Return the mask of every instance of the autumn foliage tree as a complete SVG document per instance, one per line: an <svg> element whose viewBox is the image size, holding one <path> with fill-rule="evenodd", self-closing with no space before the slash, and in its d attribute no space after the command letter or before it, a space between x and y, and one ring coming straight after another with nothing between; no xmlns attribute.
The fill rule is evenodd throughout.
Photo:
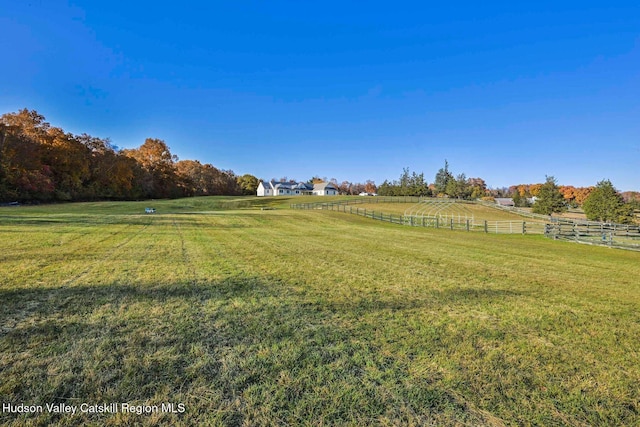
<svg viewBox="0 0 640 427"><path fill-rule="evenodd" d="M14 127L0 124L0 200L50 200L53 196L55 187L50 167L41 161L44 155L42 146Z"/></svg>
<svg viewBox="0 0 640 427"><path fill-rule="evenodd" d="M51 125L37 112L24 109L14 113L8 113L0 116L0 201L34 201L75 200L161 198L194 195L241 195L243 190L234 171L220 170L209 164L203 165L196 161L181 164L163 140L149 138L137 149L119 150L106 139L97 138L87 134L74 135Z"/></svg>
<svg viewBox="0 0 640 427"><path fill-rule="evenodd" d="M0 173L0 187L4 192L1 199L42 200L52 199L55 188L51 167L45 160L47 154L46 147L42 142L46 137L49 124L45 122L43 117L34 112L23 110L17 113L3 115L0 121L0 165L2 169Z"/></svg>
<svg viewBox="0 0 640 427"><path fill-rule="evenodd" d="M470 196L471 199L479 199L487 195L487 186L485 181L481 178L469 178L468 181L471 193Z"/></svg>
<svg viewBox="0 0 640 427"><path fill-rule="evenodd" d="M159 139L147 138L139 148L135 149L123 150L123 154L128 157L134 159L141 168L139 175L139 180L144 197L159 197L164 198L171 197L175 197L179 195L175 168L173 163L178 160L176 156L172 155L169 148L165 142Z"/></svg>
<svg viewBox="0 0 640 427"><path fill-rule="evenodd" d="M377 192L377 188L374 181L370 180L367 180L364 185L364 192L371 194L375 193Z"/></svg>

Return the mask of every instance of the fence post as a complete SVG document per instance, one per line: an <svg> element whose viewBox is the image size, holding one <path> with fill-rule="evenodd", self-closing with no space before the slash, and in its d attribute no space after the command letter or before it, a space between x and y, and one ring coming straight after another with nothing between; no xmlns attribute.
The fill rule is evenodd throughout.
<svg viewBox="0 0 640 427"><path fill-rule="evenodd" d="M526 234L526 223L527 222L523 221L522 226L522 233L523 235Z"/></svg>
<svg viewBox="0 0 640 427"><path fill-rule="evenodd" d="M488 233L488 227L487 220L484 220L484 229L485 233Z"/></svg>
<svg viewBox="0 0 640 427"><path fill-rule="evenodd" d="M453 230L454 228L454 220L455 219L451 218L450 223L450 229Z"/></svg>
<svg viewBox="0 0 640 427"><path fill-rule="evenodd" d="M439 219L440 218L436 217L436 228L439 228Z"/></svg>
<svg viewBox="0 0 640 427"><path fill-rule="evenodd" d="M466 231L469 231L470 229L469 223L469 219L467 219L466 222Z"/></svg>

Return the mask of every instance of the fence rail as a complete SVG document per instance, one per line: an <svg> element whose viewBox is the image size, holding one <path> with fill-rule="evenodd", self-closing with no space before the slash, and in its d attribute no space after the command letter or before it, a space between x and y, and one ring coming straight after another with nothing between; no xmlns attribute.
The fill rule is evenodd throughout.
<svg viewBox="0 0 640 427"><path fill-rule="evenodd" d="M640 226L636 225L621 224L601 223L585 221L577 221L571 222L566 220L545 224L545 235L555 240L560 240L573 241L581 243L634 250L640 250Z"/></svg>
<svg viewBox="0 0 640 427"><path fill-rule="evenodd" d="M462 218L457 215L453 216L439 215L430 216L426 215L419 216L411 215L396 215L358 207L353 205L369 203L370 199L365 201L353 200L336 202L291 204L291 209L307 209L328 210L358 215L364 217L391 223L408 226L440 228L453 230L476 231L501 234L545 234L544 223L527 221L476 221L472 218ZM383 202L387 203L392 202L406 203L413 202L418 203L423 199L415 197L405 197L381 198L375 197L381 201L375 203Z"/></svg>
<svg viewBox="0 0 640 427"><path fill-rule="evenodd" d="M474 203L485 206L511 213L517 214L517 215L533 219L536 219L544 221L552 221L556 218L551 218L547 215L533 213L527 210L514 207L506 206L502 206L495 203L481 200L479 200Z"/></svg>
<svg viewBox="0 0 640 427"><path fill-rule="evenodd" d="M419 203L429 199L418 197L375 197L340 201L336 202L294 204L290 205L292 209L315 209L336 211L401 225L419 227L427 227L501 234L531 234L544 235L555 240L563 240L596 245L640 251L640 225L614 224L596 222L579 219L549 217L511 208L503 209L533 219L533 221L474 221L473 217L464 219L461 215L396 215L359 207L353 205L379 203ZM480 204L496 208L496 205L478 201L460 201L456 200L455 203Z"/></svg>

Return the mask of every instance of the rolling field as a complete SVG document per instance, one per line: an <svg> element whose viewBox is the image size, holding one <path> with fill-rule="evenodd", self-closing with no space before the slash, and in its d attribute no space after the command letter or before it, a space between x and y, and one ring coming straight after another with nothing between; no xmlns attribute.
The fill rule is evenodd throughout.
<svg viewBox="0 0 640 427"><path fill-rule="evenodd" d="M499 235L406 227L335 212L286 209L292 199L197 198L150 203L91 203L48 206L0 208L0 393L2 404L42 406L42 412L17 414L4 409L0 416L2 425L366 425L529 425L640 425L640 253L552 241L541 236ZM121 404L117 412L62 414L47 411L47 403L75 406ZM151 413L124 413L123 404L146 406ZM169 402L184 410L181 414L153 410ZM146 205L158 209L155 215L140 214Z"/></svg>

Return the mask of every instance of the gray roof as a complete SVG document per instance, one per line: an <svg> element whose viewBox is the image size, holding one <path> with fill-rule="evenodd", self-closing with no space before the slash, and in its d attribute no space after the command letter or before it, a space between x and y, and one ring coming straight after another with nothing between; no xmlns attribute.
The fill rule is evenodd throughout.
<svg viewBox="0 0 640 427"><path fill-rule="evenodd" d="M308 190L308 191L312 190L312 188L310 184L305 183L301 182L297 183L293 182L280 182L270 181L271 186L275 189L291 189L295 190L296 189L303 190Z"/></svg>
<svg viewBox="0 0 640 427"><path fill-rule="evenodd" d="M318 183L314 184L313 189L317 191L319 191L329 189L338 190L333 183L329 182L324 182L322 183Z"/></svg>
<svg viewBox="0 0 640 427"><path fill-rule="evenodd" d="M301 182L299 183L292 188L303 190L306 191L309 191L313 189L313 186L310 184Z"/></svg>
<svg viewBox="0 0 640 427"><path fill-rule="evenodd" d="M289 182L267 181L260 181L266 189L283 189L298 190L307 191L329 189L333 189L337 191L338 189L332 182L324 183L313 184L302 182L295 183Z"/></svg>
<svg viewBox="0 0 640 427"><path fill-rule="evenodd" d="M513 206L514 204L513 199L509 198L495 198L496 203L500 205L507 206Z"/></svg>

